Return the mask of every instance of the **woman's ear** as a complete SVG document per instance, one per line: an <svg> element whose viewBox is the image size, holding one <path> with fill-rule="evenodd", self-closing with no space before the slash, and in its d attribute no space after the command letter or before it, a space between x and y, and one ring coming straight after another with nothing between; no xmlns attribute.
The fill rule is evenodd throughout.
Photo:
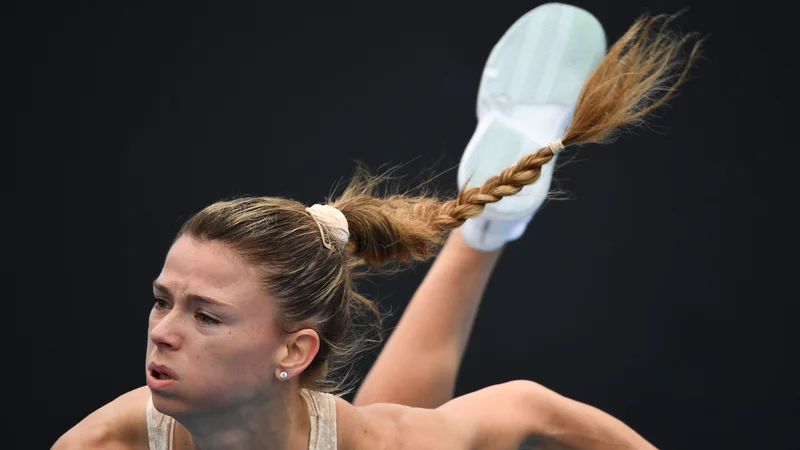
<svg viewBox="0 0 800 450"><path fill-rule="evenodd" d="M285 336L276 356L276 377L280 380L287 380L295 377L302 373L311 363L319 351L320 341L318 334L313 330L308 328L299 330ZM283 373L286 374L284 378Z"/></svg>

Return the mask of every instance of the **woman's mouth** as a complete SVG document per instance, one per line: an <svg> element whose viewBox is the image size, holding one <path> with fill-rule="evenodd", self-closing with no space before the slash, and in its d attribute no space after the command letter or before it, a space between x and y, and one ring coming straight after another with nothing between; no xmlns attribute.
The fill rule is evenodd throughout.
<svg viewBox="0 0 800 450"><path fill-rule="evenodd" d="M173 379L173 378L166 374L158 371L156 370L151 370L151 376L152 376L157 379L162 380L169 380Z"/></svg>
<svg viewBox="0 0 800 450"><path fill-rule="evenodd" d="M176 381L176 376L174 371L169 367L157 364L151 364L147 372L147 384L153 391L163 391L172 387Z"/></svg>
<svg viewBox="0 0 800 450"><path fill-rule="evenodd" d="M177 379L175 371L171 368L165 365L154 363L150 363L148 367L148 373L152 378L160 380L173 380Z"/></svg>

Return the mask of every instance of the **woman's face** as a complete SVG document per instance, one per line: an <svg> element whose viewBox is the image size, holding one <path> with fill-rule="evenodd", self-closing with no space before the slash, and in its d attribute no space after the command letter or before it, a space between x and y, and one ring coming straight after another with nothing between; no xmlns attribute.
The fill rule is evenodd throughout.
<svg viewBox="0 0 800 450"><path fill-rule="evenodd" d="M162 271L154 282L153 290L155 303L150 315L146 364L147 380L156 408L163 413L174 416L222 409L268 398L276 380L276 352L280 345L281 333L276 316L275 302L262 288L260 278L255 269L245 264L233 251L218 243L198 241L184 235L178 239L168 253Z"/></svg>

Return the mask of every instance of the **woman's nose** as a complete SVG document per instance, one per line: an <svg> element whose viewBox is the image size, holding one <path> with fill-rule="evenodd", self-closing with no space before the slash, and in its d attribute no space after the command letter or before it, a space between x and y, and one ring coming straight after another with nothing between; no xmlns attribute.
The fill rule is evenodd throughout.
<svg viewBox="0 0 800 450"><path fill-rule="evenodd" d="M165 316L158 321L151 329L149 333L150 338L155 345L161 347L174 350L178 349L181 345L180 322L180 318L178 312L173 309Z"/></svg>

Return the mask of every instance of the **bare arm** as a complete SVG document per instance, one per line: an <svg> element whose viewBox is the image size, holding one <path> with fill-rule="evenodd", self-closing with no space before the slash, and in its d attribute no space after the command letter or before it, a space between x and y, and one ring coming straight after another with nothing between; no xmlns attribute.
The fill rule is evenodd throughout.
<svg viewBox="0 0 800 450"><path fill-rule="evenodd" d="M516 449L529 442L535 442L547 447L594 450L656 449L655 447L623 422L594 407L565 397L536 383L527 381L515 381L500 385L496 385L452 400L437 410L447 422L459 424L468 434L469 448L482 449Z"/></svg>
<svg viewBox="0 0 800 450"><path fill-rule="evenodd" d="M535 431L546 439L571 448L592 449L602 450L607 449L639 449L656 450L655 446L649 442L622 421L595 407L575 400L564 397L540 386L540 397L545 408L548 419Z"/></svg>
<svg viewBox="0 0 800 450"><path fill-rule="evenodd" d="M425 408L435 408L452 399L455 388L456 378L484 291L501 252L480 252L469 247L464 243L459 230L455 230L450 236L405 310L403 315L359 389L353 401L353 405L366 405L376 403L392 403Z"/></svg>
<svg viewBox="0 0 800 450"><path fill-rule="evenodd" d="M90 450L94 449L113 450L125 450L146 447L148 440L146 424L145 409L150 393L148 387L142 387L124 394L93 412L82 420L58 439L50 450Z"/></svg>

